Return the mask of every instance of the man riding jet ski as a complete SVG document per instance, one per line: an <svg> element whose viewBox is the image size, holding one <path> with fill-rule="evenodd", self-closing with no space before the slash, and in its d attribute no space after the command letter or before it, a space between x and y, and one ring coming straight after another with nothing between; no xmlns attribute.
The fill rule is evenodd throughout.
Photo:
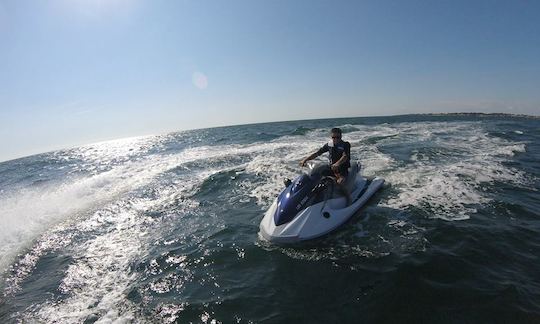
<svg viewBox="0 0 540 324"><path fill-rule="evenodd" d="M301 160L300 162L300 166L305 166L306 162L319 156L326 152L330 152L328 156L329 160L330 170L322 170L328 176L335 176L336 182L346 197L348 202L350 202L350 196L348 190L343 184L345 181L348 174L348 170L350 167L350 143L342 140L342 132L340 128L332 128L331 133L331 142L324 145L316 152Z"/></svg>
<svg viewBox="0 0 540 324"><path fill-rule="evenodd" d="M319 237L332 231L344 223L367 202L370 197L383 185L385 179L377 178L369 180L360 175L360 166L358 162L350 163L350 143L341 140L341 131L338 127L331 130L332 141L300 162L303 167L308 160L313 159L324 153L329 152L330 165L324 164L308 164L309 172L298 177L293 181L286 182L286 187L279 195L265 214L260 225L260 237L271 242L280 243L290 243L307 240Z"/></svg>

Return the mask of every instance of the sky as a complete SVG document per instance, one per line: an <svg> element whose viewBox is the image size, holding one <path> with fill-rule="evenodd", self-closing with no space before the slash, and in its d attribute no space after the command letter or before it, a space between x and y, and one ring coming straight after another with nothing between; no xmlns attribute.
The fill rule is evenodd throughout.
<svg viewBox="0 0 540 324"><path fill-rule="evenodd" d="M0 161L52 150L111 139L199 128L262 122L321 118L374 116L437 112L501 112L540 115L540 2L523 0L449 1L438 0L374 1L262 0L229 1L93 0L0 0Z"/></svg>

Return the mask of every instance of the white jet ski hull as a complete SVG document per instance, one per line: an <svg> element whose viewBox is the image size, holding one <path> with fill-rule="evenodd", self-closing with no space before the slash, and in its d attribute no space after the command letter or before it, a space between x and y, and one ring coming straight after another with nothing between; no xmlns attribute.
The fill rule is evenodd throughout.
<svg viewBox="0 0 540 324"><path fill-rule="evenodd" d="M271 206L265 214L260 224L260 229L259 236L265 240L276 243L291 243L313 239L325 235L339 227L347 221L381 188L384 183L384 179L380 178L376 178L370 181L362 177L358 173L351 194L351 204L347 206L346 198L342 197L334 198L314 204L302 210L290 221L284 224L277 226L274 220L274 216L278 207L278 199L276 198Z"/></svg>

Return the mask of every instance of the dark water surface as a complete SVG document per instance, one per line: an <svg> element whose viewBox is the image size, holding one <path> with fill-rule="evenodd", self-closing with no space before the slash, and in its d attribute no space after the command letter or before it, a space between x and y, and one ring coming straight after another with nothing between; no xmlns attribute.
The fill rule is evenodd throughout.
<svg viewBox="0 0 540 324"><path fill-rule="evenodd" d="M540 120L531 118L462 116L411 116L301 121L225 127L106 142L0 163L0 267L1 273L0 322L123 323L128 322L229 323L509 323L540 323ZM342 228L321 239L293 246L274 246L258 239L257 232L262 216L282 187L282 179L299 175L298 161L328 141L328 128L341 126L352 145L352 156L362 162L364 175L385 177L386 186Z"/></svg>

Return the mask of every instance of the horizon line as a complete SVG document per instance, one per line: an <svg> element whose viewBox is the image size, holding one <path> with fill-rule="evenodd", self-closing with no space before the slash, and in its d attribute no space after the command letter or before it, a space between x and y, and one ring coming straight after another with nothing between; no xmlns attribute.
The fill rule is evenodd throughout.
<svg viewBox="0 0 540 324"><path fill-rule="evenodd" d="M39 155L51 153L63 150L73 149L85 146L121 140L140 137L159 136L191 131L223 128L245 126L279 123L281 123L326 120L338 120L342 119L373 118L391 117L412 116L466 116L491 117L504 116L513 118L540 119L540 115L534 115L510 113L498 112L434 112L432 113L419 113L395 114L372 116L359 116L337 117L328 117L304 119L266 121L249 123L237 124L220 125L198 128L190 128L177 130L168 132L147 134L137 135L99 140L87 143L83 143L73 146L61 147L54 149L13 158L10 158L6 160L0 160L0 164L14 161Z"/></svg>

